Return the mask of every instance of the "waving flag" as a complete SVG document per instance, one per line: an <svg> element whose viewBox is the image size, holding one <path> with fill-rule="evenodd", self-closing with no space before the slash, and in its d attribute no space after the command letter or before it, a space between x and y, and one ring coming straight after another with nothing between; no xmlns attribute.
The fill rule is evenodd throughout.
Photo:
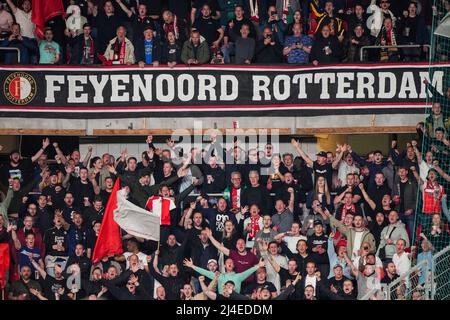
<svg viewBox="0 0 450 320"><path fill-rule="evenodd" d="M120 181L119 177L116 181L106 207L101 226L97 242L94 249L92 260L94 264L99 262L103 257L121 254L123 251L119 225L114 221L114 211L117 207L117 197L118 191L120 187Z"/></svg>
<svg viewBox="0 0 450 320"><path fill-rule="evenodd" d="M0 289L4 289L5 285L5 280L6 274L10 266L10 254L9 245L6 243L1 243L0 246Z"/></svg>
<svg viewBox="0 0 450 320"><path fill-rule="evenodd" d="M114 212L114 219L117 224L128 233L135 236L149 240L160 241L160 236L161 214L157 211L150 212L137 206L126 199L125 190L120 190L117 194L117 208Z"/></svg>
<svg viewBox="0 0 450 320"><path fill-rule="evenodd" d="M36 33L42 40L44 37L44 31L45 23L49 20L57 16L66 14L65 12L62 0L32 0L32 21L36 26Z"/></svg>

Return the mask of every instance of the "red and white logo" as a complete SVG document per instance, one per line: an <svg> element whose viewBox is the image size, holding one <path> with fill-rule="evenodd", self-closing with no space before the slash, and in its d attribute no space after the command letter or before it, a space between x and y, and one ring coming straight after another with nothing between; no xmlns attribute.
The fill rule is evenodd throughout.
<svg viewBox="0 0 450 320"><path fill-rule="evenodd" d="M18 105L25 105L29 103L33 100L36 95L36 83L34 78L30 75L26 73L20 72L16 72L9 75L6 79L4 83L4 93L6 98L12 103Z"/></svg>

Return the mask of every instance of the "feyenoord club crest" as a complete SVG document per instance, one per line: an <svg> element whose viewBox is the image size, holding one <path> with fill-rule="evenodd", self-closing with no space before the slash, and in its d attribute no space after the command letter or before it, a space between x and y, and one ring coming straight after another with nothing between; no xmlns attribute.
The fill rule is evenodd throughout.
<svg viewBox="0 0 450 320"><path fill-rule="evenodd" d="M22 72L16 72L9 75L6 79L4 83L4 93L6 98L12 103L18 105L25 105L29 103L33 100L36 95L36 83L34 78L30 75L26 73Z"/></svg>

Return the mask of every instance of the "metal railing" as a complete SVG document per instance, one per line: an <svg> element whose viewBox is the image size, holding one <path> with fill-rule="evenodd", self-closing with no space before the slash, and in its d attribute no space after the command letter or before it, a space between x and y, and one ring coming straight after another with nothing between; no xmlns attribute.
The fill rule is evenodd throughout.
<svg viewBox="0 0 450 320"><path fill-rule="evenodd" d="M385 298L388 300L411 300L419 298L423 300L430 300L431 296L431 280L428 274L430 268L428 260L423 260L418 264L410 269L409 271L392 282L388 285ZM420 281L422 273L425 273L425 282L423 285ZM414 297L414 293L418 295L418 297Z"/></svg>
<svg viewBox="0 0 450 320"><path fill-rule="evenodd" d="M15 47L0 47L0 51L16 51L17 53L17 63L18 63L22 62L20 61L21 53L20 49Z"/></svg>
<svg viewBox="0 0 450 320"><path fill-rule="evenodd" d="M364 50L371 49L375 49L394 48L415 48L428 47L428 50L430 50L431 46L426 44L424 45L417 45L413 44L415 45L392 45L378 46L376 45L364 46L360 48L360 61L363 62L364 54Z"/></svg>
<svg viewBox="0 0 450 320"><path fill-rule="evenodd" d="M442 250L434 255L432 261L432 265L431 282L432 286L431 299L436 300L450 300L450 246L448 246Z"/></svg>
<svg viewBox="0 0 450 320"><path fill-rule="evenodd" d="M387 294L388 286L385 284L379 284L381 285L377 288L374 288L368 291L364 296L357 300L387 300Z"/></svg>

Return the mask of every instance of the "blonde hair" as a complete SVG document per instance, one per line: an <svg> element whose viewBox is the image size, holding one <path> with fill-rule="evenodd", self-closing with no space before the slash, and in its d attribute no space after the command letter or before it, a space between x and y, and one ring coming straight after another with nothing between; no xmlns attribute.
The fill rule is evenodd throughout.
<svg viewBox="0 0 450 320"><path fill-rule="evenodd" d="M326 197L326 201L329 206L331 203L331 195L329 191L327 182L324 176L319 176L315 184L314 193L314 199L312 200L317 200L320 202L318 195L320 193L319 189L318 180L322 178L323 179L325 180L324 187L324 193Z"/></svg>

